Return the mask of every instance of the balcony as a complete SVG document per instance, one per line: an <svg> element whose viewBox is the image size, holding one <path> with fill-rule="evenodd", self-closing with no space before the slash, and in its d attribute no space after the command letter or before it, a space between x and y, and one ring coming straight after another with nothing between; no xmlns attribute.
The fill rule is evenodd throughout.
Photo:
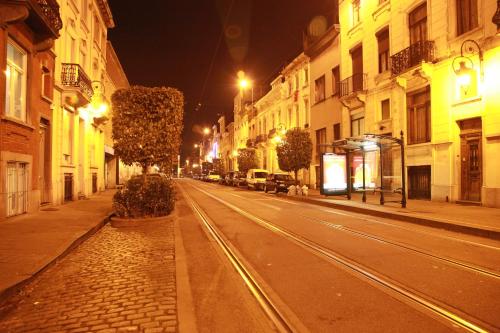
<svg viewBox="0 0 500 333"><path fill-rule="evenodd" d="M255 140L251 139L248 139L246 143L246 147L249 148L254 148L255 146Z"/></svg>
<svg viewBox="0 0 500 333"><path fill-rule="evenodd" d="M62 21L59 12L59 6L56 0L10 0L0 4L0 25L9 24L13 24L20 21L24 21L31 31L33 32L35 48L36 52L44 51L51 48L55 39L59 38L59 32L62 27Z"/></svg>
<svg viewBox="0 0 500 333"><path fill-rule="evenodd" d="M61 83L65 88L67 94L66 94L65 98L67 103L75 107L79 107L89 103L94 93L92 87L90 80L83 70L80 65L76 64L68 63L62 63L61 79Z"/></svg>
<svg viewBox="0 0 500 333"><path fill-rule="evenodd" d="M391 56L391 69L393 75L398 75L412 68L412 67L420 65L422 61L428 62L432 62L434 59L434 41L421 41L414 44Z"/></svg>
<svg viewBox="0 0 500 333"><path fill-rule="evenodd" d="M341 81L340 82L340 98L348 96L360 92L364 92L366 89L366 81L367 73L358 73Z"/></svg>
<svg viewBox="0 0 500 333"><path fill-rule="evenodd" d="M268 138L270 139L277 135L278 131L276 128L274 128L270 130L268 134Z"/></svg>

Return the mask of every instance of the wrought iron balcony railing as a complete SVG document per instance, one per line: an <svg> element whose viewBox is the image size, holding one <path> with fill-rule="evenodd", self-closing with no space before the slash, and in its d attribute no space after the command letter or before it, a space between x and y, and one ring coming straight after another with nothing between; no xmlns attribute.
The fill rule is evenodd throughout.
<svg viewBox="0 0 500 333"><path fill-rule="evenodd" d="M398 75L406 71L415 66L420 65L422 61L431 62L434 60L434 41L421 41L414 44L391 56L391 66L392 74Z"/></svg>
<svg viewBox="0 0 500 333"><path fill-rule="evenodd" d="M80 65L76 64L68 63L62 63L61 82L63 86L78 88L89 100L94 94L90 80Z"/></svg>
<svg viewBox="0 0 500 333"><path fill-rule="evenodd" d="M59 31L63 26L61 18L59 14L59 6L56 0L33 0L40 7L41 11L55 31Z"/></svg>
<svg viewBox="0 0 500 333"><path fill-rule="evenodd" d="M367 74L365 73L358 73L341 81L340 82L340 97L344 97L350 95L354 93L359 92L366 90L366 78Z"/></svg>

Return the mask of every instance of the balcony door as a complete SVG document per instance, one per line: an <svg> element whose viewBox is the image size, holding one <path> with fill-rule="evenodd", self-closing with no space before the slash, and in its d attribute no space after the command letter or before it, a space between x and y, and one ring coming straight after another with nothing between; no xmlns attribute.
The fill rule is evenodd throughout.
<svg viewBox="0 0 500 333"><path fill-rule="evenodd" d="M423 4L414 9L409 15L409 23L410 45L410 67L414 66L419 64L423 58L425 49L425 41L427 41L427 6L425 2Z"/></svg>
<svg viewBox="0 0 500 333"><path fill-rule="evenodd" d="M353 92L359 91L363 90L363 69L362 46L359 46L351 51L352 67L352 71L353 75L352 80L353 88Z"/></svg>

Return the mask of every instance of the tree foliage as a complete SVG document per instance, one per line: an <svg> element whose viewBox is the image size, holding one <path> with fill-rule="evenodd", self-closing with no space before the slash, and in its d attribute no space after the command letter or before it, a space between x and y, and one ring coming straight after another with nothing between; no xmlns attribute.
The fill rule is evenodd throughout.
<svg viewBox="0 0 500 333"><path fill-rule="evenodd" d="M238 158L237 156L238 167L239 171L246 173L247 173L249 169L256 168L257 168L258 164L256 152L256 150L251 148L244 148L238 150Z"/></svg>
<svg viewBox="0 0 500 333"><path fill-rule="evenodd" d="M312 143L308 132L299 128L288 130L283 140L277 147L277 152L279 168L284 171L290 172L293 171L295 175L295 179L297 179L297 174L300 169L309 168L312 157Z"/></svg>
<svg viewBox="0 0 500 333"><path fill-rule="evenodd" d="M158 165L165 170L171 170L172 162L177 156L181 141L181 134L183 126L184 98L182 93L178 89L167 87L151 87L134 86L130 88L117 90L112 96L113 114L113 126L112 131L114 142L114 149L124 164L129 165L139 163L145 172L151 165Z"/></svg>

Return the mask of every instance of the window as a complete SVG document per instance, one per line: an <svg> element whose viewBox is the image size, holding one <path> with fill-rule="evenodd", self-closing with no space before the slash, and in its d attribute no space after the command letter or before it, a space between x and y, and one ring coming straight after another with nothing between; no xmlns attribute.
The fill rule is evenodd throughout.
<svg viewBox="0 0 500 333"><path fill-rule="evenodd" d="M364 89L364 85L363 62L363 50L362 45L350 51L351 55L352 67L352 91L348 93L360 91Z"/></svg>
<svg viewBox="0 0 500 333"><path fill-rule="evenodd" d="M308 68L305 68L304 71L304 86L307 86L309 81L309 73Z"/></svg>
<svg viewBox="0 0 500 333"><path fill-rule="evenodd" d="M426 7L427 9L426 3L424 3L412 11L409 15L410 44L410 45L414 45L420 42L427 41L427 12Z"/></svg>
<svg viewBox="0 0 500 333"><path fill-rule="evenodd" d="M294 107L295 111L294 114L295 112L295 123L296 127L300 127L300 120L299 109L298 105L295 105Z"/></svg>
<svg viewBox="0 0 500 333"><path fill-rule="evenodd" d="M288 128L291 128L292 126L292 110L290 107L288 110Z"/></svg>
<svg viewBox="0 0 500 333"><path fill-rule="evenodd" d="M315 80L315 103L318 103L324 100L325 98L325 77L324 75L319 78Z"/></svg>
<svg viewBox="0 0 500 333"><path fill-rule="evenodd" d="M326 152L326 128L321 128L323 129L316 130L316 158L318 163L321 156L321 154Z"/></svg>
<svg viewBox="0 0 500 333"><path fill-rule="evenodd" d="M300 87L299 75L298 71L295 75L295 90L298 90Z"/></svg>
<svg viewBox="0 0 500 333"><path fill-rule="evenodd" d="M390 99L386 99L381 101L381 119L383 120L388 119L391 117L390 114Z"/></svg>
<svg viewBox="0 0 500 333"><path fill-rule="evenodd" d="M429 87L422 90L407 95L408 140L408 144L416 144L430 141L430 111L431 113L430 94Z"/></svg>
<svg viewBox="0 0 500 333"><path fill-rule="evenodd" d="M351 136L355 137L363 135L365 130L364 129L364 114L360 114L355 116L351 116Z"/></svg>
<svg viewBox="0 0 500 333"><path fill-rule="evenodd" d="M379 69L379 73L382 73L388 70L389 70L389 29L385 29L377 34L378 46L378 53Z"/></svg>
<svg viewBox="0 0 500 333"><path fill-rule="evenodd" d="M354 26L360 22L360 0L353 0L352 3L352 26Z"/></svg>
<svg viewBox="0 0 500 333"><path fill-rule="evenodd" d="M12 42L8 40L7 49L6 85L6 91L5 112L7 116L26 122L27 119L26 114L26 79L27 57L26 52Z"/></svg>
<svg viewBox="0 0 500 333"><path fill-rule="evenodd" d="M477 0L456 0L457 6L457 36L465 33L477 27L478 25L478 19Z"/></svg>
<svg viewBox="0 0 500 333"><path fill-rule="evenodd" d="M100 47L100 33L99 20L97 16L94 16L94 41L98 44L96 45Z"/></svg>
<svg viewBox="0 0 500 333"><path fill-rule="evenodd" d="M72 158L73 128L73 114L70 110L63 109L63 134L62 147L63 161L68 164L72 163Z"/></svg>
<svg viewBox="0 0 500 333"><path fill-rule="evenodd" d="M333 133L334 141L336 140L340 140L341 138L340 123L335 123L333 127Z"/></svg>
<svg viewBox="0 0 500 333"><path fill-rule="evenodd" d="M82 14L81 17L83 22L86 23L87 23L88 12L87 1L88 0L81 0L81 10Z"/></svg>
<svg viewBox="0 0 500 333"><path fill-rule="evenodd" d="M304 99L304 104L305 116L305 120L304 120L307 125L309 125L309 101L308 99Z"/></svg>
<svg viewBox="0 0 500 333"><path fill-rule="evenodd" d="M52 73L48 67L44 66L42 66L42 86L41 93L42 91L42 96L51 100L53 96L52 81Z"/></svg>
<svg viewBox="0 0 500 333"><path fill-rule="evenodd" d="M336 67L332 69L332 95L338 95L340 91L340 73L339 66L336 66Z"/></svg>
<svg viewBox="0 0 500 333"><path fill-rule="evenodd" d="M11 162L7 162L7 178L6 182L7 188L7 216L18 215L27 212L28 168L28 163Z"/></svg>

